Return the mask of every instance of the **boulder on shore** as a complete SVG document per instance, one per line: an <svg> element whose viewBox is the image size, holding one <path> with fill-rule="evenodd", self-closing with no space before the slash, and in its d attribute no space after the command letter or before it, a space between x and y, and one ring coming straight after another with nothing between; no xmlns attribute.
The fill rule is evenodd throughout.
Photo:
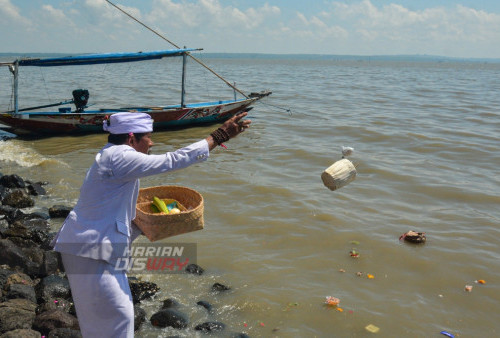
<svg viewBox="0 0 500 338"><path fill-rule="evenodd" d="M49 335L49 332L57 328L67 328L75 330L79 330L79 326L78 321L75 317L59 309L55 309L46 311L36 316L33 325L33 329L38 331L45 335Z"/></svg>
<svg viewBox="0 0 500 338"><path fill-rule="evenodd" d="M35 314L36 304L26 299L12 299L7 301L0 304L0 334L10 331L18 329L31 329L36 315Z"/></svg>
<svg viewBox="0 0 500 338"><path fill-rule="evenodd" d="M188 320L187 316L183 313L177 310L168 308L170 309L163 309L155 313L150 319L151 325L163 328L168 327L172 327L176 329L182 329L186 328L188 324Z"/></svg>

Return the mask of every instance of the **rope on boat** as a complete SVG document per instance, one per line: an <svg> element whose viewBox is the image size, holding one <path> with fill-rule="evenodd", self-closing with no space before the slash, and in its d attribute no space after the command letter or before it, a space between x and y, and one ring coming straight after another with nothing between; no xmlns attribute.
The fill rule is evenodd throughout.
<svg viewBox="0 0 500 338"><path fill-rule="evenodd" d="M172 45L178 49L182 48L162 35L139 20L110 1L108 0L104 0L108 3L138 23L158 36ZM189 53L187 53L192 59L208 70L217 77L225 83L230 87L248 99L249 97L240 90L230 83L201 61Z"/></svg>
<svg viewBox="0 0 500 338"><path fill-rule="evenodd" d="M258 101L257 104L261 104L263 105L272 107L276 109L286 111L291 117L292 113L292 110L290 108L286 108L271 104L270 104L266 102Z"/></svg>

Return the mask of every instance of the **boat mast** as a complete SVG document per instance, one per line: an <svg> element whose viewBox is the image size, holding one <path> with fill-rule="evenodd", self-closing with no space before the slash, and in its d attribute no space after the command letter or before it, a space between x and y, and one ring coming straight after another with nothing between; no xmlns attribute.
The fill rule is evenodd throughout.
<svg viewBox="0 0 500 338"><path fill-rule="evenodd" d="M16 60L13 66L14 67L13 71L14 79L14 109L16 116L18 113L18 74L19 62L20 61Z"/></svg>
<svg viewBox="0 0 500 338"><path fill-rule="evenodd" d="M185 51L182 55L183 57L182 77L181 99L181 108L184 108L185 106L185 88L186 72L187 54Z"/></svg>

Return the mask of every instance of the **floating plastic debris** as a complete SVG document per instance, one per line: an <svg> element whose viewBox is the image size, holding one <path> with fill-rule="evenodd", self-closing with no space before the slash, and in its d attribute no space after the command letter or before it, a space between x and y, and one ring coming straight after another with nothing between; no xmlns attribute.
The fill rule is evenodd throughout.
<svg viewBox="0 0 500 338"><path fill-rule="evenodd" d="M367 277L370 279L374 279L375 277L375 276L371 274L367 274Z"/></svg>
<svg viewBox="0 0 500 338"><path fill-rule="evenodd" d="M475 282L481 284L486 284L486 281L481 279L480 280L476 280Z"/></svg>
<svg viewBox="0 0 500 338"><path fill-rule="evenodd" d="M379 328L376 326L372 324L370 324L365 327L365 328L368 332L375 333L379 332L380 328Z"/></svg>
<svg viewBox="0 0 500 338"><path fill-rule="evenodd" d="M448 337L452 338L456 337L454 335L446 331L442 331L439 333Z"/></svg>
<svg viewBox="0 0 500 338"><path fill-rule="evenodd" d="M465 291L470 292L472 291L473 286L469 285L466 285L465 287Z"/></svg>

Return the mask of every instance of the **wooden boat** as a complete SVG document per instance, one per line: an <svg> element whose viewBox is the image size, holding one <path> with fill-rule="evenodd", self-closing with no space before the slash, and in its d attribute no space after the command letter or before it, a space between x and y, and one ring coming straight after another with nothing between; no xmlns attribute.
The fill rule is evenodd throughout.
<svg viewBox="0 0 500 338"><path fill-rule="evenodd" d="M246 95L224 80L230 86L235 90L235 98L231 100L223 100L211 102L185 103L185 76L186 60L190 52L199 49L185 49L164 50L148 52L93 54L42 59L36 58L26 58L13 61L0 63L0 66L8 66L14 78L13 85L14 109L0 114L0 122L15 129L20 129L38 133L92 133L103 132L102 123L106 116L119 112L144 112L150 114L154 121L154 129L161 129L221 122L238 113L252 109L250 106L262 98L272 94L268 92L253 93ZM79 65L91 65L107 63L130 62L149 60L175 56L183 58L182 87L180 104L151 106L104 108L88 110L89 91L80 89L74 90L72 100L52 104L19 109L18 99L18 77L19 69L26 66L49 67ZM57 111L36 111L34 110L60 106ZM236 91L243 95L243 99L236 99Z"/></svg>

